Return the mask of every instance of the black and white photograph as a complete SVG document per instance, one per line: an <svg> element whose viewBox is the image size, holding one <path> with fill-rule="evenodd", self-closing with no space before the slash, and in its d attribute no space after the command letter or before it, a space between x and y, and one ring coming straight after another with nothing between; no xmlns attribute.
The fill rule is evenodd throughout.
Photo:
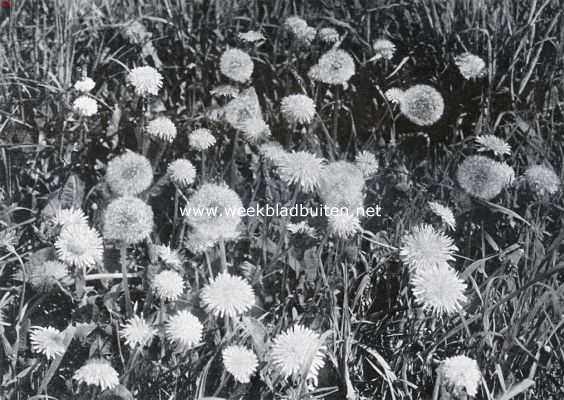
<svg viewBox="0 0 564 400"><path fill-rule="evenodd" d="M0 400L564 400L564 0L0 0Z"/></svg>

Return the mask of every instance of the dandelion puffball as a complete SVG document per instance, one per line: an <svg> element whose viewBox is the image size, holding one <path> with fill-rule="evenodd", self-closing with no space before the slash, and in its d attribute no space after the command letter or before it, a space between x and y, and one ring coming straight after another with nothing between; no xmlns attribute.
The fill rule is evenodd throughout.
<svg viewBox="0 0 564 400"><path fill-rule="evenodd" d="M542 165L534 165L527 169L524 174L525 179L532 191L541 196L555 194L559 190L561 183L560 179L553 169Z"/></svg>
<svg viewBox="0 0 564 400"><path fill-rule="evenodd" d="M422 84L418 84L409 88L402 93L400 99L400 111L405 117L415 124L421 126L428 126L432 125L440 120L443 114L445 105L442 95L437 90L430 86Z"/></svg>
<svg viewBox="0 0 564 400"><path fill-rule="evenodd" d="M473 196L486 200L490 200L499 195L504 188L511 182L513 173L508 164L497 162L485 156L475 155L466 158L459 166L457 170L456 175L459 185L468 193Z"/></svg>
<svg viewBox="0 0 564 400"><path fill-rule="evenodd" d="M143 155L129 151L112 159L108 164L105 178L112 191L119 195L136 195L147 189L151 184L153 180L153 173L150 161Z"/></svg>
<svg viewBox="0 0 564 400"><path fill-rule="evenodd" d="M167 169L169 175L172 182L179 186L183 187L191 185L194 181L196 177L196 170L193 164L189 160L185 159L179 159L170 163Z"/></svg>
<svg viewBox="0 0 564 400"><path fill-rule="evenodd" d="M331 85L346 85L351 77L355 74L355 66L353 58L346 52L340 49L333 49L322 55L317 64L312 67L309 72L308 75L311 79Z"/></svg>
<svg viewBox="0 0 564 400"><path fill-rule="evenodd" d="M108 206L105 212L104 219L104 237L109 240L116 240L128 245L135 244L142 241L150 235L153 227L153 212L151 207L138 198L129 196L125 196L113 200Z"/></svg>
<svg viewBox="0 0 564 400"><path fill-rule="evenodd" d="M480 57L471 53L467 52L455 57L455 63L461 75L467 80L477 79L483 77L486 72L486 64L484 60Z"/></svg>

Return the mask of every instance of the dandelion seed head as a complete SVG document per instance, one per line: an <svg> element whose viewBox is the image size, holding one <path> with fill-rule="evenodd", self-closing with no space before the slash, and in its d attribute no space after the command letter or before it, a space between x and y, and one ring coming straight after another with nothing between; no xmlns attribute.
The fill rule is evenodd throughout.
<svg viewBox="0 0 564 400"><path fill-rule="evenodd" d="M181 310L175 315L169 318L166 324L166 332L168 339L172 342L176 343L180 350L186 351L201 342L203 331L203 324L192 314L185 310Z"/></svg>
<svg viewBox="0 0 564 400"><path fill-rule="evenodd" d="M147 66L133 68L128 75L128 80L134 88L137 95L141 96L154 95L158 95L159 90L163 87L163 77L154 67Z"/></svg>
<svg viewBox="0 0 564 400"><path fill-rule="evenodd" d="M250 78L254 69L254 64L250 56L245 52L239 49L232 48L227 50L221 55L220 62L220 70L222 74L236 82L243 83L247 82Z"/></svg>
<svg viewBox="0 0 564 400"><path fill-rule="evenodd" d="M373 48L375 52L374 59L378 60L379 59L391 60L395 53L396 47L394 43L387 39L381 39L383 38L375 40L373 44Z"/></svg>
<svg viewBox="0 0 564 400"><path fill-rule="evenodd" d="M195 182L196 174L196 170L193 164L189 160L185 159L179 159L171 162L168 167L167 170L168 173L172 182L181 187L185 187L190 185Z"/></svg>
<svg viewBox="0 0 564 400"><path fill-rule="evenodd" d="M295 16L289 16L285 21L284 26L293 34L296 39L304 44L310 44L314 39L317 33L316 29L308 25L306 21L299 17Z"/></svg>
<svg viewBox="0 0 564 400"><path fill-rule="evenodd" d="M486 72L486 64L484 60L480 57L476 55L469 53L463 53L455 58L455 63L457 67L464 79L469 80L480 78L484 76Z"/></svg>
<svg viewBox="0 0 564 400"><path fill-rule="evenodd" d="M78 224L80 225L68 225L63 228L55 244L55 246L59 259L69 265L73 265L79 268L89 268L93 266L97 263L101 262L103 253L103 244L102 239L96 230L90 228L86 225Z"/></svg>
<svg viewBox="0 0 564 400"><path fill-rule="evenodd" d="M131 348L148 345L157 332L157 330L150 323L136 315L127 320L120 333L125 340L125 343Z"/></svg>
<svg viewBox="0 0 564 400"><path fill-rule="evenodd" d="M300 151L296 152L288 153L283 157L273 161L276 163L278 173L282 181L289 185L297 185L303 192L313 192L319 185L321 177L325 164L324 160L307 151Z"/></svg>
<svg viewBox="0 0 564 400"><path fill-rule="evenodd" d="M244 313L250 309L255 305L255 294L253 288L242 277L231 275L226 272L221 273L201 290L201 299L205 306L207 311L218 317L225 317L234 318Z"/></svg>
<svg viewBox="0 0 564 400"><path fill-rule="evenodd" d="M449 207L444 206L437 202L428 202L429 206L431 210L435 215L439 216L444 223L451 229L454 230L456 226L456 221L454 215L452 211Z"/></svg>
<svg viewBox="0 0 564 400"><path fill-rule="evenodd" d="M72 107L75 112L79 115L85 117L89 117L95 115L98 111L98 104L96 100L88 96L83 95L74 100Z"/></svg>
<svg viewBox="0 0 564 400"><path fill-rule="evenodd" d="M358 153L355 159L355 164L357 168L361 171L365 179L372 177L378 171L379 167L379 163L374 154L368 151L362 151Z"/></svg>
<svg viewBox="0 0 564 400"><path fill-rule="evenodd" d="M287 121L293 124L310 124L316 114L316 107L314 101L309 97L302 94L293 94L283 98L281 102L281 110L282 114Z"/></svg>
<svg viewBox="0 0 564 400"><path fill-rule="evenodd" d="M346 207L355 215L358 208L363 206L364 196L363 192L365 185L365 180L362 172L355 164L342 160L329 163L325 168L321 176L319 188L319 194L325 205L332 207Z"/></svg>
<svg viewBox="0 0 564 400"><path fill-rule="evenodd" d="M176 301L182 294L184 290L184 282L180 274L175 271L169 270L164 270L155 276L152 284L153 290L159 298L159 299L169 301Z"/></svg>
<svg viewBox="0 0 564 400"><path fill-rule="evenodd" d="M84 77L80 80L76 81L74 85L74 89L78 91L83 93L87 93L93 90L95 86L95 81L92 79L88 77Z"/></svg>
<svg viewBox="0 0 564 400"><path fill-rule="evenodd" d="M271 356L273 363L279 370L282 376L286 378L295 378L299 377L301 373L309 367L306 379L316 382L319 371L325 364L324 355L325 347L319 334L308 328L300 325L295 325L284 332L277 335L273 340L271 352Z"/></svg>
<svg viewBox="0 0 564 400"><path fill-rule="evenodd" d="M481 135L476 137L475 142L481 147L477 150L481 152L486 151L492 151L496 156L511 155L511 148L509 144L504 140L494 135Z"/></svg>
<svg viewBox="0 0 564 400"><path fill-rule="evenodd" d="M113 200L107 207L104 217L104 235L106 239L119 241L129 245L135 244L141 242L149 236L153 228L153 212L151 207L138 198L129 196L125 196Z"/></svg>
<svg viewBox="0 0 564 400"><path fill-rule="evenodd" d="M254 88L250 88L243 91L238 97L231 100L224 108L224 119L234 128L240 130L245 130L245 123L249 120L263 120L263 117L258 97Z"/></svg>
<svg viewBox="0 0 564 400"><path fill-rule="evenodd" d="M49 360L61 355L65 352L64 337L63 333L52 327L41 327L37 326L30 329L30 341L33 351L45 355Z"/></svg>
<svg viewBox="0 0 564 400"><path fill-rule="evenodd" d="M400 110L405 117L415 124L421 126L428 126L432 125L441 119L444 111L444 101L442 95L437 90L430 86L422 84L418 84L411 87L403 92L400 98Z"/></svg>
<svg viewBox="0 0 564 400"><path fill-rule="evenodd" d="M351 77L355 74L355 66L353 58L345 51L340 49L333 49L322 55L317 64L311 68L308 74L311 79L331 85L346 85Z"/></svg>
<svg viewBox="0 0 564 400"><path fill-rule="evenodd" d="M502 190L506 187L511 177L509 176L510 172L503 164L495 161L487 157L479 155L474 155L466 158L459 166L456 173L458 182L463 189L468 193L473 196L487 200L490 200L500 194Z"/></svg>
<svg viewBox="0 0 564 400"><path fill-rule="evenodd" d="M439 373L447 385L454 387L456 392L460 395L465 391L468 395L473 397L477 395L478 388L481 380L481 373L478 365L475 360L463 355L446 358L439 367Z"/></svg>
<svg viewBox="0 0 564 400"><path fill-rule="evenodd" d="M553 169L542 165L534 165L527 169L524 174L525 179L532 191L541 196L548 195L552 195L558 192L561 184L560 179Z"/></svg>
<svg viewBox="0 0 564 400"><path fill-rule="evenodd" d="M435 315L450 314L460 311L466 301L466 297L464 293L466 286L455 271L445 263L436 267L416 269L412 275L411 280L412 290L418 304L423 305L425 309L430 309Z"/></svg>
<svg viewBox="0 0 564 400"><path fill-rule="evenodd" d="M208 149L216 143L216 140L209 129L204 128L200 128L193 131L189 134L189 143L191 147L198 151L204 151Z"/></svg>
<svg viewBox="0 0 564 400"><path fill-rule="evenodd" d="M403 262L407 264L410 269L415 270L423 270L446 264L454 259L453 255L458 249L451 238L443 233L436 230L431 225L423 224L415 227L401 239L403 243L400 249L400 256Z"/></svg>
<svg viewBox="0 0 564 400"><path fill-rule="evenodd" d="M236 380L241 383L250 383L250 378L255 372L258 365L258 360L254 352L246 347L235 345L231 345L223 350L222 355L225 368L229 373L233 375Z"/></svg>
<svg viewBox="0 0 564 400"><path fill-rule="evenodd" d="M88 385L92 385L99 386L101 390L111 389L115 387L119 384L119 377L117 372L106 359L95 358L89 360L73 374L73 379L80 383L84 383Z"/></svg>
<svg viewBox="0 0 564 400"><path fill-rule="evenodd" d="M153 137L170 143L174 140L177 135L177 129L173 122L167 117L162 116L156 118L148 123L147 127L147 131L149 135Z"/></svg>
<svg viewBox="0 0 564 400"><path fill-rule="evenodd" d="M121 195L136 195L147 189L151 184L153 180L153 171L149 160L142 155L129 151L109 161L105 177L108 184L114 193Z"/></svg>

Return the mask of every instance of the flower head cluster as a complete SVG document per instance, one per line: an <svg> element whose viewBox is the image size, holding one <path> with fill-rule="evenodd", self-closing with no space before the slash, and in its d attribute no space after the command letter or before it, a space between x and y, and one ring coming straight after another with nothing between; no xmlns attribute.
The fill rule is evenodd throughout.
<svg viewBox="0 0 564 400"><path fill-rule="evenodd" d="M459 250L454 244L452 239L443 233L436 230L431 225L423 224L415 227L407 234L402 239L403 243L400 249L400 256L405 263L413 270L422 270L440 266L446 264L450 261L454 260L453 253Z"/></svg>
<svg viewBox="0 0 564 400"><path fill-rule="evenodd" d="M439 121L443 114L444 110L444 101L442 96L437 90L430 86L422 84L418 84L411 87L404 91L400 97L400 111L405 117L415 124L421 126L429 126Z"/></svg>
<svg viewBox="0 0 564 400"><path fill-rule="evenodd" d="M239 33L238 36L242 41L249 43L254 43L258 42L263 41L265 40L265 36L261 33L256 31L250 31L244 32Z"/></svg>
<svg viewBox="0 0 564 400"><path fill-rule="evenodd" d="M237 193L226 186L210 183L206 183L195 192L186 205L186 209L191 210L203 210L200 216L193 212L186 216L187 221L198 234L207 241L216 242L221 239L232 239L237 236L237 227L241 221L241 216L237 211L243 207L241 200Z"/></svg>
<svg viewBox="0 0 564 400"><path fill-rule="evenodd" d="M476 155L466 158L459 166L456 173L457 179L461 187L468 193L473 196L487 200L490 200L497 196L512 180L514 176L513 170L507 164L498 162L484 156Z"/></svg>
<svg viewBox="0 0 564 400"><path fill-rule="evenodd" d="M102 261L103 247L102 239L97 231L83 224L76 225L67 225L61 231L59 237L55 243L58 258L69 265L73 265L79 268L89 268Z"/></svg>
<svg viewBox="0 0 564 400"><path fill-rule="evenodd" d="M279 369L282 376L287 379L300 377L303 372L307 373L306 379L316 382L319 371L324 365L324 355L325 347L319 334L308 328L301 325L295 325L284 332L277 335L273 340L271 355L273 363Z"/></svg>
<svg viewBox="0 0 564 400"><path fill-rule="evenodd" d="M157 331L150 323L136 315L127 321L127 323L122 327L121 335L125 340L125 342L129 347L134 348L140 346L144 346L149 344Z"/></svg>
<svg viewBox="0 0 564 400"><path fill-rule="evenodd" d="M477 395L478 388L481 380L481 373L478 365L475 360L463 355L451 357L443 361L439 367L438 373L439 373L443 382L448 386L452 386L454 389L454 393L457 397L466 394L473 397Z"/></svg>
<svg viewBox="0 0 564 400"><path fill-rule="evenodd" d="M164 270L155 276L152 284L153 290L162 301L168 300L169 301L176 301L182 294L184 290L184 282L182 278L178 272L170 270Z"/></svg>
<svg viewBox="0 0 564 400"><path fill-rule="evenodd" d="M387 39L377 39L373 44L373 48L375 52L373 59L377 60L380 59L391 60L395 53L396 48L395 44Z"/></svg>
<svg viewBox="0 0 564 400"><path fill-rule="evenodd" d="M281 112L287 121L293 124L310 124L316 113L316 107L314 101L308 96L301 94L295 94L284 97L281 102Z"/></svg>
<svg viewBox="0 0 564 400"><path fill-rule="evenodd" d="M486 64L484 60L480 57L476 55L469 53L463 53L455 58L455 63L457 67L464 79L469 80L480 78L484 76L486 72Z"/></svg>
<svg viewBox="0 0 564 400"><path fill-rule="evenodd" d="M216 143L216 138L212 135L210 130L205 128L200 128L193 131L189 134L189 142L190 146L199 151L204 151L208 149Z"/></svg>
<svg viewBox="0 0 564 400"><path fill-rule="evenodd" d="M91 97L83 95L74 100L72 106L74 111L79 115L85 117L89 117L95 115L98 111L98 105L95 99Z"/></svg>
<svg viewBox="0 0 564 400"><path fill-rule="evenodd" d="M106 181L114 193L121 195L136 195L144 191L151 185L153 178L153 171L149 160L142 155L129 151L111 160L108 164L106 175Z"/></svg>
<svg viewBox="0 0 564 400"><path fill-rule="evenodd" d="M172 142L177 135L177 129L173 122L167 117L160 116L149 122L147 126L147 131L151 137L160 139L167 142Z"/></svg>
<svg viewBox="0 0 564 400"><path fill-rule="evenodd" d="M169 175L172 182L181 187L189 186L193 183L196 177L196 170L193 164L189 160L185 159L179 159L170 163L167 169Z"/></svg>
<svg viewBox="0 0 564 400"><path fill-rule="evenodd" d="M315 65L309 70L308 75L311 79L331 85L346 85L351 77L355 74L355 66L353 58L345 51L340 49L333 49L322 55L317 64Z"/></svg>
<svg viewBox="0 0 564 400"><path fill-rule="evenodd" d="M221 73L234 81L241 83L247 82L250 78L254 69L254 64L250 56L242 50L233 48L227 50L221 55L220 62L220 69Z"/></svg>
<svg viewBox="0 0 564 400"><path fill-rule="evenodd" d="M348 208L349 214L356 215L357 208L362 207L364 200L364 194L365 180L362 172L355 164L343 160L333 162L327 165L323 171L320 182L319 189L319 194L325 205L332 207Z"/></svg>
<svg viewBox="0 0 564 400"><path fill-rule="evenodd" d="M340 36L337 30L331 27L326 27L320 29L317 34L320 41L327 44L333 44L337 43L340 39Z"/></svg>
<svg viewBox="0 0 564 400"><path fill-rule="evenodd" d="M234 318L249 310L255 303L255 294L253 289L243 278L225 273L220 274L202 289L201 296L202 301L208 311L216 316Z"/></svg>
<svg viewBox="0 0 564 400"><path fill-rule="evenodd" d="M427 309L438 315L447 314L452 314L461 310L466 300L465 294L466 286L458 276L455 270L445 263L429 268L422 268L414 270L411 279L412 290L417 302Z"/></svg>
<svg viewBox="0 0 564 400"><path fill-rule="evenodd" d="M95 358L87 361L87 363L78 369L73 376L73 379L81 383L85 383L88 385L92 385L99 386L101 390L111 389L119 384L119 377L117 372L106 359Z"/></svg>
<svg viewBox="0 0 564 400"><path fill-rule="evenodd" d="M429 206L432 212L436 215L440 217L443 223L447 225L450 229L454 230L456 226L456 221L453 213L451 209L445 206L444 206L437 202L429 202Z"/></svg>
<svg viewBox="0 0 564 400"><path fill-rule="evenodd" d="M250 382L250 377L255 373L258 363L257 357L253 351L245 347L237 345L233 345L224 349L222 353L223 362L226 369L229 373L233 375L236 380L241 383L246 383Z"/></svg>
<svg viewBox="0 0 564 400"><path fill-rule="evenodd" d="M374 154L368 151L362 151L358 153L355 159L355 164L357 168L361 171L365 179L372 177L378 171L379 167L379 163Z"/></svg>
<svg viewBox="0 0 564 400"><path fill-rule="evenodd" d="M315 28L309 26L306 21L299 17L295 16L289 16L285 21L284 25L301 44L308 45L314 40L317 32Z"/></svg>
<svg viewBox="0 0 564 400"><path fill-rule="evenodd" d="M245 123L250 120L263 120L262 110L261 109L257 94L254 88L250 88L241 92L239 96L231 100L224 108L224 118L233 128L244 131L247 128Z"/></svg>
<svg viewBox="0 0 564 400"><path fill-rule="evenodd" d="M345 239L349 238L354 235L361 230L361 226L359 217L353 213L340 213L336 214L332 214L328 215L328 221L329 231L334 235L341 238Z"/></svg>
<svg viewBox="0 0 564 400"><path fill-rule="evenodd" d="M532 191L541 196L555 194L559 190L561 183L560 179L553 169L542 165L534 165L527 169L524 174L525 179Z"/></svg>
<svg viewBox="0 0 564 400"><path fill-rule="evenodd" d="M304 151L287 153L282 157L273 160L276 164L278 172L282 181L289 185L297 185L303 192L312 192L319 186L321 175L324 169L325 163L324 159L319 158L310 152Z"/></svg>
<svg viewBox="0 0 564 400"><path fill-rule="evenodd" d="M94 80L90 78L85 76L74 84L74 89L78 91L83 93L87 93L93 90L96 84L95 84Z"/></svg>
<svg viewBox="0 0 564 400"><path fill-rule="evenodd" d="M113 200L107 207L104 217L104 236L106 239L119 241L129 245L138 243L149 236L153 227L153 213L152 208L137 197L124 196Z"/></svg>
<svg viewBox="0 0 564 400"><path fill-rule="evenodd" d="M133 68L129 73L128 80L134 88L137 95L142 96L153 95L157 95L163 84L163 77L154 67L147 66Z"/></svg>
<svg viewBox="0 0 564 400"><path fill-rule="evenodd" d="M509 144L504 140L494 135L481 135L475 138L476 142L480 147L479 147L478 151L482 152L487 151L492 151L496 156L511 155L511 148Z"/></svg>
<svg viewBox="0 0 564 400"><path fill-rule="evenodd" d="M64 334L58 330L52 327L32 327L30 330L30 340L31 346L34 352L44 354L48 359L52 359L63 354L65 350L64 339Z"/></svg>
<svg viewBox="0 0 564 400"><path fill-rule="evenodd" d="M195 346L202 340L203 326L196 316L185 310L181 310L175 315L170 317L166 325L166 331L168 339L176 344L182 352Z"/></svg>

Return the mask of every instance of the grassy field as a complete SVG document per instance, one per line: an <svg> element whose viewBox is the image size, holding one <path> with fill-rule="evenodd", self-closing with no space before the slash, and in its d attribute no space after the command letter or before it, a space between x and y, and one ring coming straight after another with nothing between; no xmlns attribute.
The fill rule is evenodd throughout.
<svg viewBox="0 0 564 400"><path fill-rule="evenodd" d="M552 399L564 399L564 205L560 183L564 174L564 20L561 0L194 0L13 0L0 3L0 380L0 399L314 399ZM381 206L381 215L353 221L312 218L246 216L240 221L222 215L203 225L181 215L181 207L198 203L199 195L211 204L319 206L337 197L349 207L358 188L362 206ZM444 108L432 123L422 123L409 112L408 89L422 83L437 90ZM349 53L355 72L340 85L323 82L323 70L310 71L334 46ZM253 352L257 363L248 381L236 377L224 351L235 344ZM427 259L442 260L457 280L450 284L429 279L421 295L417 270ZM140 95L129 71L142 66L154 67L163 77L157 95ZM128 149L141 157L142 174L113 183L111 167ZM173 318L186 310L202 323L201 337L185 349L177 341L190 327L173 330ZM90 360L105 360L120 378L104 377L109 384L90 384L76 372ZM447 359L462 355L476 361L480 374L475 394L464 366L457 381L449 376ZM152 338L139 346L130 346L126 329L134 314L154 328ZM241 48L252 59L251 78L244 77L244 64L230 72L221 67L227 49ZM466 80L458 57L469 52L486 62L479 76ZM90 115L75 103L81 94L74 83L89 76L96 85L82 96L95 100L97 109ZM226 271L238 280L237 291L224 290L225 299L209 298L212 285ZM124 197L134 210L122 228L112 228L111 207ZM66 229L61 210L82 210L87 221L76 233ZM310 333L283 349L283 332L301 325ZM206 151L196 145L192 134L208 128L216 141ZM95 240L103 241L103 255L92 262L78 260ZM155 133L150 123L165 115L175 126L174 132ZM477 154L488 158L488 168L471 168L465 177L462 165ZM360 154L374 154L377 168L366 174L359 161ZM37 346L37 328L50 326L59 332ZM433 212L430 201L451 209L457 226L449 228L448 214ZM194 177L184 168L175 175L170 166L182 158L194 166ZM391 58L380 52L374 43L383 38L394 44ZM458 282L465 285L460 307L448 297ZM505 151L476 141L489 134L499 138ZM181 278L181 295L173 295L175 287L162 272ZM287 19L296 15L308 23L307 30L298 30ZM299 92L313 100L304 104L284 99ZM251 306L239 304L250 286L255 296ZM292 353L297 364L291 374L282 355ZM264 36L256 43L239 35L253 30ZM215 239L198 237L198 230L219 233ZM333 28L339 36L324 40L325 28ZM419 226L430 228L410 246ZM295 160L295 151L320 161ZM506 181L499 175L510 170L516 175ZM53 262L66 269L55 277ZM175 177L179 174L191 182L185 186ZM234 315L217 311L230 305ZM425 106L413 101L416 115ZM215 184L205 198L202 188ZM388 92L398 88L397 100Z"/></svg>

